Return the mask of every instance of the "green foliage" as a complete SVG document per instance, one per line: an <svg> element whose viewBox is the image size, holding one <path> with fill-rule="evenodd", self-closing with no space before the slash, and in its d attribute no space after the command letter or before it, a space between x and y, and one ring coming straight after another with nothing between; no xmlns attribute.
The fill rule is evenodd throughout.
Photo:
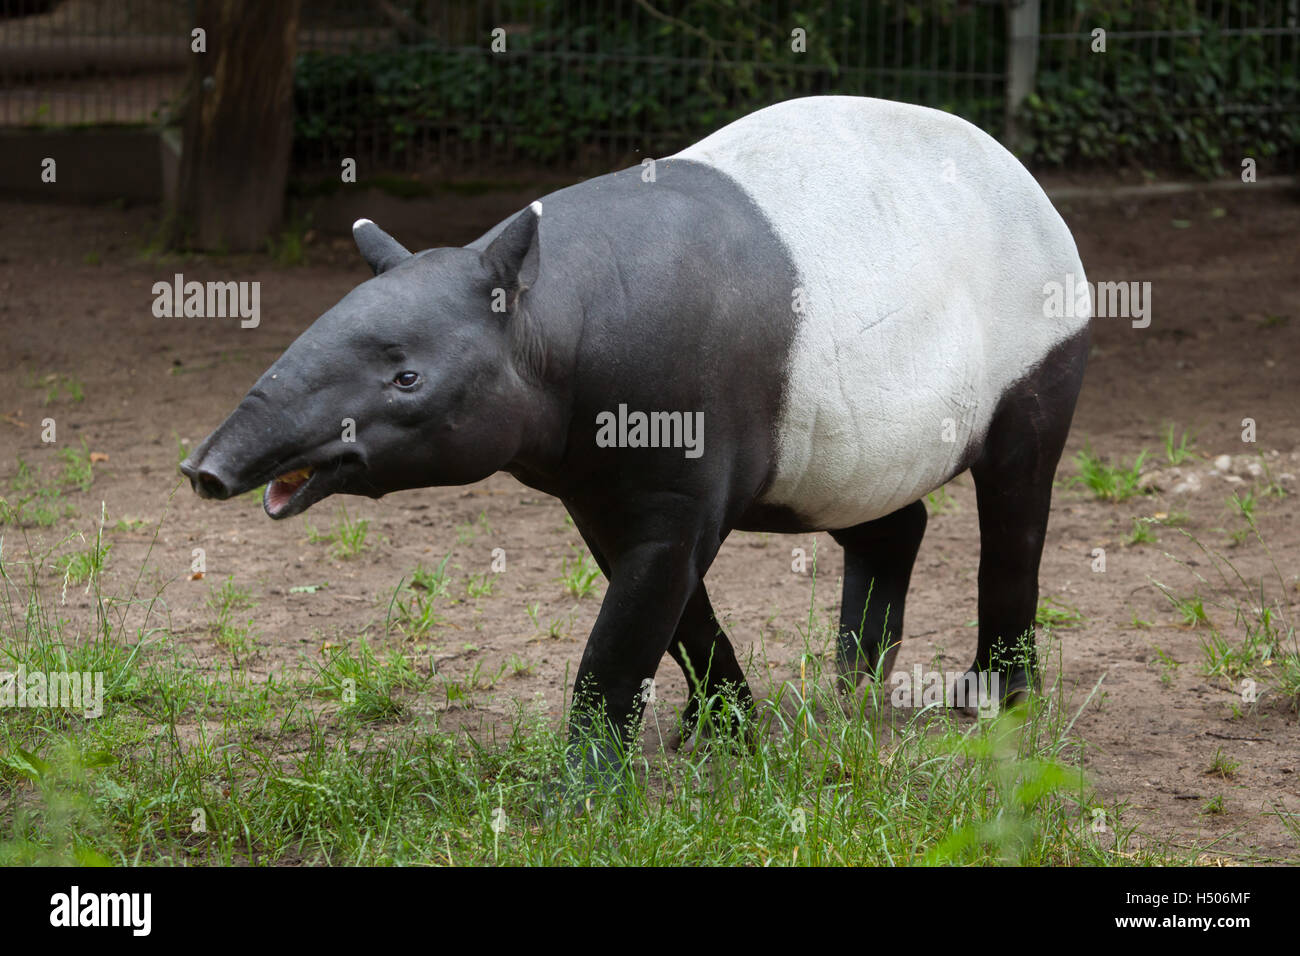
<svg viewBox="0 0 1300 956"><path fill-rule="evenodd" d="M207 600L211 615L210 625L218 645L228 649L237 660L251 651L255 636L255 626L253 617L237 619L234 612L253 608L256 604L249 591L235 585L232 575L219 587L212 590Z"/></svg>
<svg viewBox="0 0 1300 956"><path fill-rule="evenodd" d="M335 521L330 531L322 533L316 529L304 518L304 525L307 530L309 543L328 543L330 553L337 559L346 560L357 556L372 546L367 542L369 519L351 519L345 505L340 504Z"/></svg>
<svg viewBox="0 0 1300 956"><path fill-rule="evenodd" d="M1149 544L1156 544L1156 537L1151 529L1152 519L1134 517L1130 535L1124 540L1127 545Z"/></svg>
<svg viewBox="0 0 1300 956"><path fill-rule="evenodd" d="M1040 600L1036 613L1036 623L1040 626L1062 628L1070 628L1079 626L1087 620L1078 608L1064 603L1050 597L1046 597Z"/></svg>
<svg viewBox="0 0 1300 956"><path fill-rule="evenodd" d="M398 689L418 687L423 680L408 659L394 651L381 661L364 639L358 642L357 654L342 647L332 653L327 664L318 671L322 696L338 698L342 703L342 714L364 722L391 719L403 713L406 707L394 694Z"/></svg>
<svg viewBox="0 0 1300 956"><path fill-rule="evenodd" d="M61 399L74 404L84 402L84 387L80 380L75 377L54 373L44 377L39 384L45 388L42 404L48 406Z"/></svg>
<svg viewBox="0 0 1300 956"><path fill-rule="evenodd" d="M654 17L639 5L582 7L555 0L520 0L499 5L499 21L530 26L508 33L506 54L491 52L487 34L452 28L420 4L411 5L414 20L433 15L429 38L386 50L303 53L295 73L295 148L302 157L369 154L407 160L432 140L444 154L456 154L458 144L544 165L582 164L593 156L653 150L661 155L762 106L797 96L827 93L866 95L917 103L957 113L996 135L1002 132L1004 103L1002 75L1006 61L1006 12L1003 4L928 0L870 3L834 0L797 9L750 0L686 0L675 5L650 4L663 13ZM1300 146L1300 92L1293 36L1242 34L1241 28L1276 26L1276 10L1260 0L1227 0L1212 6L1123 0L1084 0L1044 6L1036 86L1017 117L1030 160L1043 164L1153 162L1210 177L1237 170L1244 156L1261 165ZM1090 31L1099 24L1109 32L1105 52L1093 52ZM806 52L792 51L791 25L805 29ZM1178 31L1177 37L1140 35L1145 31Z"/></svg>
<svg viewBox="0 0 1300 956"><path fill-rule="evenodd" d="M503 4L500 21L531 24L527 31L511 31L504 54L491 52L488 35L444 36L440 22L433 27L441 40L365 52L302 54L295 70L295 143L300 155L348 156L358 143L395 158L407 157L430 139L489 147L522 160L548 165L581 161L591 150L629 153L653 148L659 156L759 107L796 96L825 93L870 95L923 103L959 114L993 131L1002 125L1002 89L987 83L953 83L941 70L979 70L982 64L970 62L973 49L998 70L1005 59L1002 12L987 5L963 5L944 0L894 4L835 0L781 13L755 1L686 0L658 19L638 7L578 7L555 0ZM805 29L806 52L792 50L791 26Z"/></svg>
<svg viewBox="0 0 1300 956"><path fill-rule="evenodd" d="M450 576L448 565L451 555L449 552L434 568L427 568L421 563L412 571L409 584L402 581L394 591L389 607L389 622L411 639L425 636L444 623L438 608L438 601L449 598Z"/></svg>
<svg viewBox="0 0 1300 956"><path fill-rule="evenodd" d="M72 552L56 559L54 565L70 584L78 585L89 581L93 575L102 574L112 545L102 545L96 544L84 550Z"/></svg>
<svg viewBox="0 0 1300 956"><path fill-rule="evenodd" d="M562 564L562 573L559 579L567 593L579 600L597 591L602 573L594 560L585 550L574 548L574 559L572 563L566 558Z"/></svg>
<svg viewBox="0 0 1300 956"><path fill-rule="evenodd" d="M439 715L533 666L517 657L432 676L409 655L351 638L319 662L277 673L234 663L216 671L170 651L171 627L149 613L161 596L137 593L140 575L121 575L132 590L102 596L93 580L94 615L88 632L61 614L47 587L48 557L30 554L22 563L0 550L0 669L103 672L105 709L96 720L62 708L12 708L0 726L0 865L367 865L398 864L810 866L923 864L1144 865L1191 862L1197 848L1162 850L1156 840L1134 841L1124 806L1103 806L1081 771L1082 747L1072 728L1096 692L1068 707L1062 685L995 721L964 722L940 707L909 712L840 693L834 676L820 670L836 634L833 625L805 638L806 682L765 681L761 694L772 703L746 718L752 747L706 745L697 752L671 752L659 727L675 722L675 704L651 700L622 796L594 795L572 814L555 786L566 773L565 735L546 701L517 706L491 734L440 725ZM218 619L251 606L250 592L228 580L211 591L209 605ZM706 700L699 721L740 709L722 693ZM430 591L438 589L435 572L419 576Z"/></svg>
<svg viewBox="0 0 1300 956"><path fill-rule="evenodd" d="M1114 464L1104 461L1092 451L1090 446L1086 445L1075 458L1080 474L1072 482L1088 487L1098 499L1118 503L1140 494L1149 493L1148 489L1140 487L1139 482L1147 454L1145 450L1139 453L1131 466L1126 467L1120 462Z"/></svg>
<svg viewBox="0 0 1300 956"><path fill-rule="evenodd" d="M88 491L93 481L93 469L90 459L89 452L83 439L80 448L65 447L59 451L59 456L64 464L61 480L63 485L76 488L81 491Z"/></svg>
<svg viewBox="0 0 1300 956"><path fill-rule="evenodd" d="M10 524L20 527L48 527L72 513L73 507L64 500L64 493L71 489L87 491L93 482L93 470L84 440L79 448L64 447L57 454L63 465L58 476L52 480L46 480L21 457L17 458L15 474L10 478L6 494L0 497L0 526Z"/></svg>
<svg viewBox="0 0 1300 956"><path fill-rule="evenodd" d="M1268 160L1300 146L1300 79L1296 78L1295 37L1242 35L1222 29L1271 26L1268 7L1253 0L1234 0L1208 8L1198 4L1154 4L1125 0L1095 0L1081 4L1044 8L1043 33L1082 33L1079 38L1043 42L1035 92L1028 97L1019 119L1032 161L1058 165L1069 163L1158 163L1184 169L1208 178L1239 170L1242 158L1253 157L1262 168ZM1184 30L1177 38L1113 36L1124 31ZM1104 25L1108 34L1105 52L1092 52L1091 24Z"/></svg>
<svg viewBox="0 0 1300 956"><path fill-rule="evenodd" d="M1195 440L1195 436L1184 430L1179 441L1175 442L1175 427L1171 422L1167 427L1165 442L1165 449L1166 457L1170 465L1178 466L1193 456L1192 446Z"/></svg>

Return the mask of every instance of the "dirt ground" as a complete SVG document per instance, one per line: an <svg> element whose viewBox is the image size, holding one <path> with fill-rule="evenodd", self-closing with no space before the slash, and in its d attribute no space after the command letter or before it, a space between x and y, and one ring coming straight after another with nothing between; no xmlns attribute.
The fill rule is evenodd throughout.
<svg viewBox="0 0 1300 956"><path fill-rule="evenodd" d="M294 336L368 274L342 229L322 221L307 242L308 265L282 268L266 257L150 261L141 254L159 215L154 209L0 204L0 481L6 485L18 458L52 473L57 449L81 444L102 455L91 490L71 493L75 517L29 536L52 541L72 530L92 531L103 500L110 529L118 519L164 520L145 580L161 587L170 628L154 639L217 675L232 657L215 643L205 599L228 575L254 593L255 647L241 662L258 676L317 659L325 642L369 642L433 661L443 674L496 674L513 655L530 664L450 705L440 694L417 705L444 726L489 723L510 712L512 698L540 701L558 718L600 598L567 596L557 578L580 541L559 503L500 475L473 487L406 492L382 501L346 499L350 515L370 520L370 550L351 560L332 559L325 544L310 542L303 518L271 523L254 500L204 503L178 484L178 443L202 440ZM1126 545L1135 517L1186 514L1183 529L1232 562L1294 621L1300 611L1300 375L1300 203L1283 193L1242 190L1153 200L1073 201L1062 205L1091 279L1150 281L1153 291L1152 323L1141 330L1118 318L1095 321L1095 348L1059 480L1041 575L1042 594L1082 614L1082 623L1055 631L1060 651L1049 671L1081 711L1074 730L1087 744L1086 765L1104 798L1128 805L1123 819L1151 840L1232 860L1296 860L1297 847L1278 814L1300 814L1297 714L1262 683L1258 702L1244 703L1239 688L1202 673L1204 628L1187 628L1153 582L1204 597L1211 622L1237 643L1232 612L1213 605L1247 597L1222 586L1208 556L1174 527L1156 526L1157 543ZM708 576L711 595L759 693L797 675L813 582L790 568L792 548L818 549L817 614L835 616L842 558L828 536L734 534ZM913 579L899 666L963 670L973 656L978 531L973 486L967 474L949 485L950 503L932 517ZM1145 447L1161 467L1166 422L1195 433L1195 458L1152 478L1160 491L1119 504L1101 503L1070 483L1081 447L1129 462ZM155 319L151 285L180 271L189 280L260 280L262 322L243 330L235 319ZM433 642L408 643L383 627L393 589L417 564L434 565L449 551L456 582ZM466 241L532 196L451 199L405 242L413 246ZM153 529L115 531L105 590L125 590L145 559ZM1259 525L1282 580L1258 541L1231 538L1242 525L1227 500L1234 491L1263 490L1269 476L1290 494L1259 499ZM464 580L489 571L493 548L504 548L508 567L490 596L468 599ZM83 383L85 400L45 399L50 375L72 376ZM659 698L680 706L686 687L670 660L660 670ZM305 517L319 531L332 525L340 500L320 504ZM1229 778L1208 773L1219 750L1240 764ZM80 588L69 588L66 613L74 618L91 605ZM194 547L206 549L207 576L189 580ZM42 419L57 420L58 444L41 442ZM1242 419L1256 421L1257 443L1242 443ZM1094 571L1096 548L1106 549L1106 571ZM5 528L7 552L15 553L17 532ZM1233 456L1227 473L1215 466L1220 455ZM556 620L560 638L539 633ZM327 583L312 594L289 589Z"/></svg>

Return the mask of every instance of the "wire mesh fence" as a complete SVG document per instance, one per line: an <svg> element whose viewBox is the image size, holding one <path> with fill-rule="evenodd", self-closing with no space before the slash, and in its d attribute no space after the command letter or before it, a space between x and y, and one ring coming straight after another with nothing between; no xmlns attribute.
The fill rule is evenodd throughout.
<svg viewBox="0 0 1300 956"><path fill-rule="evenodd" d="M586 167L641 154L664 154L763 104L813 92L873 95L940 106L996 130L1002 114L1005 51L1002 4L975 3L954 7L944 22L915 4L830 2L804 18L768 5L697 3L690 12L670 14L642 0L614 0L605 3L545 2L436 5L431 18L398 31L402 42L357 56L311 52L303 55L298 75L299 159L333 164L350 146L379 165L442 164L454 167L524 161Z"/></svg>
<svg viewBox="0 0 1300 956"><path fill-rule="evenodd" d="M1211 175L1252 149L1280 170L1295 171L1300 135L1297 0L1227 0L1180 4L1139 0L828 0L806 11L785 0L496 0L303 0L295 77L295 167L301 172L337 168L349 156L371 170L462 172L522 164L586 171L668 153L760 105L803 94L846 93L909 101L955 112L1001 137L1016 129L1022 152L1038 161L1066 163L1160 157ZM164 125L176 123L193 57L194 0L0 0L0 127L112 124ZM1025 3L1036 5L1029 61L1012 56L1013 14Z"/></svg>

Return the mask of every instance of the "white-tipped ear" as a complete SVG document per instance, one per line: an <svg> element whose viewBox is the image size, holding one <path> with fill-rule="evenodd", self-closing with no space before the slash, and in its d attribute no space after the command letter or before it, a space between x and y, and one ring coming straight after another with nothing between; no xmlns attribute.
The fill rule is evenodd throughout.
<svg viewBox="0 0 1300 956"><path fill-rule="evenodd" d="M383 273L412 255L408 250L370 220L362 217L353 224L353 235L359 250L376 275Z"/></svg>
<svg viewBox="0 0 1300 956"><path fill-rule="evenodd" d="M517 301L518 295L532 285L538 275L539 261L538 234L543 205L538 201L534 201L508 223L483 252L483 258L498 283L509 293L512 302Z"/></svg>

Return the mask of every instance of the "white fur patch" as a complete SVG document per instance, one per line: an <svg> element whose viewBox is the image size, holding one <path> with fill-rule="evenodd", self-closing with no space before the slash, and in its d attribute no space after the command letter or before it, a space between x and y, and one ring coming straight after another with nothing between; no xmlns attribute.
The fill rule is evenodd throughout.
<svg viewBox="0 0 1300 956"><path fill-rule="evenodd" d="M706 163L735 180L760 208L794 259L802 311L789 364L775 470L763 503L786 506L825 529L844 528L888 514L934 490L954 475L967 448L983 439L999 397L1053 348L1088 322L1088 317L1044 317L1045 282L1085 281L1073 239L1040 187L1013 156L975 126L941 111L869 98L828 96L792 100L753 113L688 148L675 157Z"/></svg>

